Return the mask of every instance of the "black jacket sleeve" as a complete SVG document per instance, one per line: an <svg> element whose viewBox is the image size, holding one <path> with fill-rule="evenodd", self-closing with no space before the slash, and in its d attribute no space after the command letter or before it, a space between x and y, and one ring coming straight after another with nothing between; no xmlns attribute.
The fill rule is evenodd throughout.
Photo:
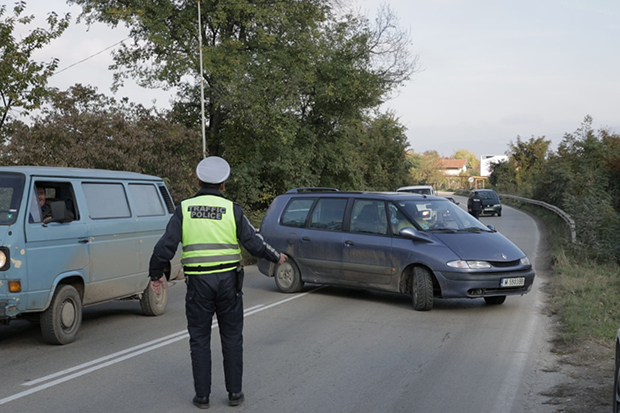
<svg viewBox="0 0 620 413"><path fill-rule="evenodd" d="M263 237L258 233L244 214L241 206L235 204L234 209L235 218L237 226L237 237L240 242L247 251L254 256L259 258L263 258L273 262L278 262L280 258L280 253L274 249L271 245L264 241Z"/></svg>
<svg viewBox="0 0 620 413"><path fill-rule="evenodd" d="M182 217L181 206L178 205L166 228L165 232L155 246L150 260L149 269L149 276L151 280L155 281L163 276L166 265L174 256L177 252L178 246L182 239Z"/></svg>

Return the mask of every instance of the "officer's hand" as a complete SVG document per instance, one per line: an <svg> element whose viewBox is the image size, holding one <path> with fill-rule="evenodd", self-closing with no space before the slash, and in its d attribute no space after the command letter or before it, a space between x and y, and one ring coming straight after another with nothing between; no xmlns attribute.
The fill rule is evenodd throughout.
<svg viewBox="0 0 620 413"><path fill-rule="evenodd" d="M162 290L162 288L166 288L166 278L163 276L158 279L158 280L149 282L152 289L157 295L161 294Z"/></svg>
<svg viewBox="0 0 620 413"><path fill-rule="evenodd" d="M280 253L280 258L278 262L279 265L283 264L288 258L288 256L286 254L282 253Z"/></svg>

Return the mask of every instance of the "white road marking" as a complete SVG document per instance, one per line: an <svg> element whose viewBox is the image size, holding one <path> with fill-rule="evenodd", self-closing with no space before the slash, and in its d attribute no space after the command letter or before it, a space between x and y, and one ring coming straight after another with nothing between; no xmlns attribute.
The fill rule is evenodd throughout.
<svg viewBox="0 0 620 413"><path fill-rule="evenodd" d="M183 330L176 333L154 340L90 361L77 366L54 373L22 384L25 386L31 386L48 381L47 383L32 388L7 397L0 400L0 405L16 400L40 391L68 381L95 371L168 345L189 337L187 330ZM244 316L248 316L288 302L295 299L300 298L320 288L320 286L310 291L287 298L269 305L259 305L248 308L244 310ZM217 321L213 321L212 328L217 327ZM59 376L65 376L52 381L49 381ZM76 373L68 374L76 371Z"/></svg>

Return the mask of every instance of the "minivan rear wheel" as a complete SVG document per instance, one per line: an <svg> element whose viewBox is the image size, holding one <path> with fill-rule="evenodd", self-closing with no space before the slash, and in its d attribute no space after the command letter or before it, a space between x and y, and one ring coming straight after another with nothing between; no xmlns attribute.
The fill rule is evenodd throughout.
<svg viewBox="0 0 620 413"><path fill-rule="evenodd" d="M301 274L299 269L295 263L289 258L282 264L276 266L275 273L275 282L278 289L284 293L295 293L301 291L304 285L304 283L301 278Z"/></svg>
<svg viewBox="0 0 620 413"><path fill-rule="evenodd" d="M59 285L55 292L49 307L40 315L40 325L44 340L48 343L53 344L67 344L74 341L82 321L82 305L81 298L77 290L71 285Z"/></svg>
<svg viewBox="0 0 620 413"><path fill-rule="evenodd" d="M150 316L158 316L164 314L167 304L168 295L167 294L167 283L161 286L161 291L159 295L152 289L150 280L140 299L141 308L145 315Z"/></svg>
<svg viewBox="0 0 620 413"><path fill-rule="evenodd" d="M432 277L428 269L421 267L415 267L413 271L412 288L412 302L414 310L419 311L428 311L432 309L433 305L433 286Z"/></svg>

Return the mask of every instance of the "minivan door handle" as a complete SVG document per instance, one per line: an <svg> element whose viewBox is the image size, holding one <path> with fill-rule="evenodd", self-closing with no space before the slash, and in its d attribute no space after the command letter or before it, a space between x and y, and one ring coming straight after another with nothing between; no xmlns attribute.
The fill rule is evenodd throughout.
<svg viewBox="0 0 620 413"><path fill-rule="evenodd" d="M81 238L77 241L80 243L84 243L84 244L89 242L89 238Z"/></svg>
<svg viewBox="0 0 620 413"><path fill-rule="evenodd" d="M303 236L302 239L302 241L311 241L310 237L306 236Z"/></svg>
<svg viewBox="0 0 620 413"><path fill-rule="evenodd" d="M354 246L354 242L350 240L347 240L344 242L345 246Z"/></svg>

